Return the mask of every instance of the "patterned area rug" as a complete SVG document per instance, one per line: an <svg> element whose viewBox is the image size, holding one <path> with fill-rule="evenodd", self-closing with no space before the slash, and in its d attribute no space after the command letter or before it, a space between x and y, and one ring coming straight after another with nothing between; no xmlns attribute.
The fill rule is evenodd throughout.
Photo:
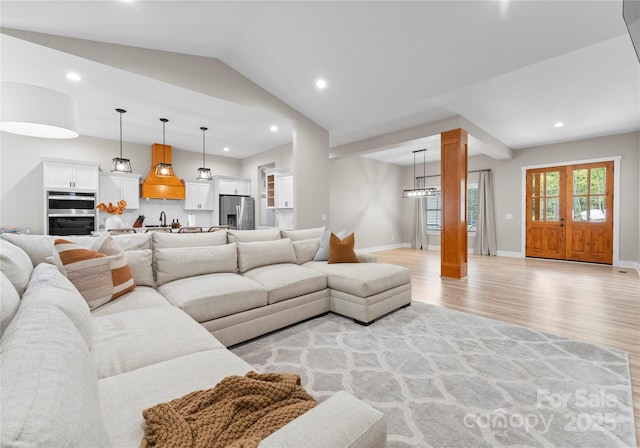
<svg viewBox="0 0 640 448"><path fill-rule="evenodd" d="M329 314L236 347L232 351L262 372L291 372L299 374L307 391L321 401L339 390L346 390L387 415L388 447L477 447L512 446L559 447L636 447L628 359L626 353L435 306L414 302L410 307L398 311L365 328L341 316Z"/></svg>

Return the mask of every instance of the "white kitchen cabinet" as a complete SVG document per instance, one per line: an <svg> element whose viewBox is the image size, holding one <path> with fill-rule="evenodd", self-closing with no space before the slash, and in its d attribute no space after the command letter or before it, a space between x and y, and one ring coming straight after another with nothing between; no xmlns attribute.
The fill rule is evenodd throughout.
<svg viewBox="0 0 640 448"><path fill-rule="evenodd" d="M213 184L209 182L185 182L186 195L184 205L184 210L207 210L209 211L214 210L214 201Z"/></svg>
<svg viewBox="0 0 640 448"><path fill-rule="evenodd" d="M218 185L218 194L223 195L234 195L251 196L251 179L240 178L222 177L217 176L215 180Z"/></svg>
<svg viewBox="0 0 640 448"><path fill-rule="evenodd" d="M100 173L100 179L99 200L107 205L110 201L114 205L123 198L127 204L126 209L139 209L140 187L140 175L136 174L104 173Z"/></svg>
<svg viewBox="0 0 640 448"><path fill-rule="evenodd" d="M293 193L293 176L290 172L276 175L276 189L275 193L276 199L276 208L294 208Z"/></svg>
<svg viewBox="0 0 640 448"><path fill-rule="evenodd" d="M97 191L99 187L99 172L97 163L53 160L43 160L44 180L44 188L50 190L54 189L63 190L74 190Z"/></svg>

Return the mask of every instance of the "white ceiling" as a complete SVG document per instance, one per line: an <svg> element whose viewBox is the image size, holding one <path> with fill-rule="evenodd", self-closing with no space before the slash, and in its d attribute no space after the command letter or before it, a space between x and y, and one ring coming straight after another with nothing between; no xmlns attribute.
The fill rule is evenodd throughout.
<svg viewBox="0 0 640 448"><path fill-rule="evenodd" d="M332 147L460 114L503 143L514 149L640 129L640 66L622 19L622 1L414 1L335 1L244 2L200 1L1 1L1 25L5 27L218 58L330 131ZM104 78L93 80L80 100L82 133L117 139L117 114L98 111L98 107L126 107L125 100L134 105L125 117L129 134L140 132L148 143L161 133L159 124L134 120L134 109L149 116L165 114L172 120L167 126L167 144L188 146L187 135L199 151L198 129L217 100L96 64L75 60L93 76L104 72ZM57 78L67 66L61 64L69 55L51 54L46 68L36 77L39 83L61 84ZM396 151L392 163L412 164L411 145ZM314 88L314 81L323 76L329 85L323 92ZM4 61L5 41L3 37L2 80L11 69ZM184 118L195 130L179 127ZM119 104L105 104L110 97L122 100ZM564 128L553 128L556 121L566 122ZM124 85L127 91L117 95Z"/></svg>

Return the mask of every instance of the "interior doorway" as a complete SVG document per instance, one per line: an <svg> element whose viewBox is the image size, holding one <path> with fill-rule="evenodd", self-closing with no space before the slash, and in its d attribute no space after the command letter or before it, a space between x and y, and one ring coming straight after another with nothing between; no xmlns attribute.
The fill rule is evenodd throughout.
<svg viewBox="0 0 640 448"><path fill-rule="evenodd" d="M526 256L534 257L613 264L613 220L614 161L603 161L599 162L530 169L526 170Z"/></svg>

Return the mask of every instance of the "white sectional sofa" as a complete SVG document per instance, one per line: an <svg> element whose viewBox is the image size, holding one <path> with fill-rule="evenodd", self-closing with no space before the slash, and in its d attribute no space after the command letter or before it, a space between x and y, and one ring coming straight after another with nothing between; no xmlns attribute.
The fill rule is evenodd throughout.
<svg viewBox="0 0 640 448"><path fill-rule="evenodd" d="M53 237L3 234L0 243L2 300L1 379L1 446L138 447L144 434L142 410L197 390L211 388L226 376L247 373L252 367L225 348L331 310L367 324L400 306L409 305L411 295L408 271L400 267L375 263L332 265L312 260L317 250L322 229L288 232L252 231L175 234L157 233L113 236L124 251L137 286L134 290L91 311L78 289L47 259L53 252ZM260 446L273 447L321 446L350 447L384 447L386 432L384 415L345 392L340 392L263 440ZM91 237L75 237L80 245Z"/></svg>

